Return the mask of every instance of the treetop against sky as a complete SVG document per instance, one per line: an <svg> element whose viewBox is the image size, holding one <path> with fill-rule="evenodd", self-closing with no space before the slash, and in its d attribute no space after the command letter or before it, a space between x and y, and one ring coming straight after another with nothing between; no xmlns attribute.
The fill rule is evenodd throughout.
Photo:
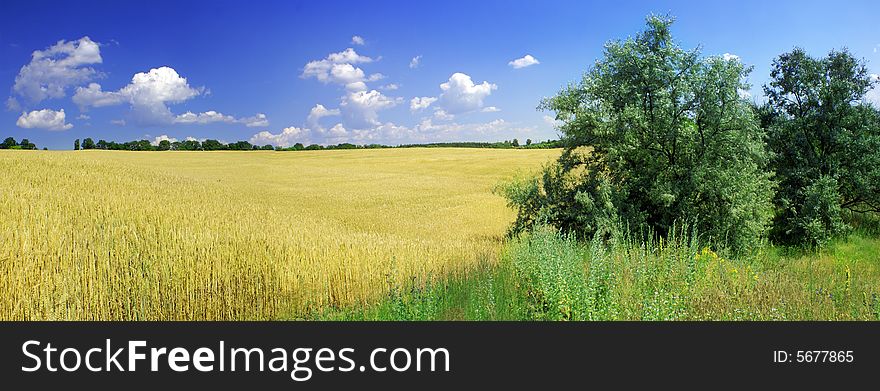
<svg viewBox="0 0 880 391"><path fill-rule="evenodd" d="M70 149L72 139L89 137L121 141L144 138L152 141L214 138L226 142L240 140L286 147L298 143L336 144L341 142L396 144L457 141L540 140L557 137L552 113L535 110L541 99L576 81L601 56L605 42L635 35L651 12L676 16L673 32L684 48L700 47L705 55L732 56L755 68L746 81L752 86L741 95L763 102L762 85L767 83L773 58L797 46L818 57L843 46L868 62L870 72L880 73L880 38L875 25L880 6L874 1L855 1L829 6L827 2L737 2L729 4L706 4L687 2L558 2L454 1L409 3L313 2L154 2L148 7L130 2L29 2L4 2L0 9L0 80L7 88L0 119L2 135L23 138L54 149ZM880 92L874 90L867 97L880 106Z"/></svg>

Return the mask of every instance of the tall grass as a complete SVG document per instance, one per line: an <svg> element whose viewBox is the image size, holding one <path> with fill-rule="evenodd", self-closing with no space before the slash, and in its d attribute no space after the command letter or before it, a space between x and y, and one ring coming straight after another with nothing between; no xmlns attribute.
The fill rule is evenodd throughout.
<svg viewBox="0 0 880 391"><path fill-rule="evenodd" d="M858 233L835 242L822 252L766 247L760 252L741 258L726 258L707 246L701 246L691 235L680 233L665 240L623 235L610 243L579 243L550 229L542 228L508 243L501 262L479 274L433 284L414 285L402 295L395 294L378 307L353 309L338 317L360 319L397 319L403 313L405 319L575 320L880 320L880 239Z"/></svg>

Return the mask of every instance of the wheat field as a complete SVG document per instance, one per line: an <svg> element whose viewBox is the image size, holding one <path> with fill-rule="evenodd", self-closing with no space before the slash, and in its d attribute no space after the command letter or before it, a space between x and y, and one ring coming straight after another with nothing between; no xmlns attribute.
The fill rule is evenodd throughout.
<svg viewBox="0 0 880 391"><path fill-rule="evenodd" d="M521 171L532 171L559 155L557 150L503 150L442 148L275 152L2 151L0 160L0 320L191 320L292 319L320 309L367 304L379 300L391 287L466 272L477 263L495 262L507 226L515 216L491 190L502 179Z"/></svg>

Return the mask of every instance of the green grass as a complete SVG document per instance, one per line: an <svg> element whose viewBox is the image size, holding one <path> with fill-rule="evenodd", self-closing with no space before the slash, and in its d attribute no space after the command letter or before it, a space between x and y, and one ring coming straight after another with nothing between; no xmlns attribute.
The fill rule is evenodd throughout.
<svg viewBox="0 0 880 391"><path fill-rule="evenodd" d="M392 286L388 297L378 305L333 310L311 314L311 318L359 320L880 320L880 238L868 232L858 231L817 252L768 246L757 254L739 259L729 259L682 236L664 241L643 243L632 240L619 240L613 244L580 243L543 229L506 243L501 261L493 266L482 264L466 273L452 276L440 282L428 283L412 280L406 287Z"/></svg>

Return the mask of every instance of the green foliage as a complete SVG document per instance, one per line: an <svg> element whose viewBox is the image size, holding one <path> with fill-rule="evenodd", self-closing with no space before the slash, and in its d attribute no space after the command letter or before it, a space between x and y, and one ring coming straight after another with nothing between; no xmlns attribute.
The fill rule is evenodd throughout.
<svg viewBox="0 0 880 391"><path fill-rule="evenodd" d="M710 248L701 246L692 236L675 229L668 239L643 241L640 237L620 232L608 246L596 241L584 244L544 226L506 243L501 261L495 265L482 265L475 270L425 282L414 281L405 287L392 285L387 296L381 303L301 315L307 318L377 320L811 320L880 320L880 292L877 285L880 242L876 237L851 236L845 240L834 239L820 253L768 246L745 258L725 258Z"/></svg>
<svg viewBox="0 0 880 391"><path fill-rule="evenodd" d="M528 319L543 320L583 320L591 318L590 305L591 293L587 288L587 275L580 250L573 238L557 236L550 227L540 227L522 240L514 242L508 253L516 272L521 292L526 298L526 315Z"/></svg>
<svg viewBox="0 0 880 391"><path fill-rule="evenodd" d="M24 138L19 145L22 149L29 150L33 150L37 149L36 145L35 144L30 142L28 138Z"/></svg>
<svg viewBox="0 0 880 391"><path fill-rule="evenodd" d="M767 106L761 108L762 123L768 130L768 145L774 153L771 166L776 172L780 185L775 201L777 211L773 234L774 239L781 243L817 246L847 230L841 215L842 210L861 213L880 211L880 117L877 110L864 102L864 96L876 83L871 78L864 63L847 51L832 51L824 58L817 59L809 56L802 49L796 48L791 52L780 55L773 63L770 84L764 87L768 100Z"/></svg>
<svg viewBox="0 0 880 391"><path fill-rule="evenodd" d="M749 105L738 94L748 87L743 81L751 70L735 59L702 58L698 50L684 51L672 39L670 29L672 18L651 16L647 19L648 28L635 38L606 43L604 55L578 84L568 86L557 95L542 102L540 109L555 111L566 150L557 162L545 169L540 179L512 184L503 192L520 213L513 231L530 228L537 223L545 223L589 239L616 221L634 227L645 226L665 237L676 224L689 224L711 241L738 251L754 249L765 234L772 211L772 176L764 169L767 160L762 131Z"/></svg>
<svg viewBox="0 0 880 391"><path fill-rule="evenodd" d="M94 141L90 138L85 138L82 143L82 149L95 149L96 146Z"/></svg>
<svg viewBox="0 0 880 391"><path fill-rule="evenodd" d="M77 138L74 142L74 150L80 150L80 140L78 139Z"/></svg>
<svg viewBox="0 0 880 391"><path fill-rule="evenodd" d="M18 145L16 141L13 137L7 137L0 146L0 149L8 149L14 146Z"/></svg>

